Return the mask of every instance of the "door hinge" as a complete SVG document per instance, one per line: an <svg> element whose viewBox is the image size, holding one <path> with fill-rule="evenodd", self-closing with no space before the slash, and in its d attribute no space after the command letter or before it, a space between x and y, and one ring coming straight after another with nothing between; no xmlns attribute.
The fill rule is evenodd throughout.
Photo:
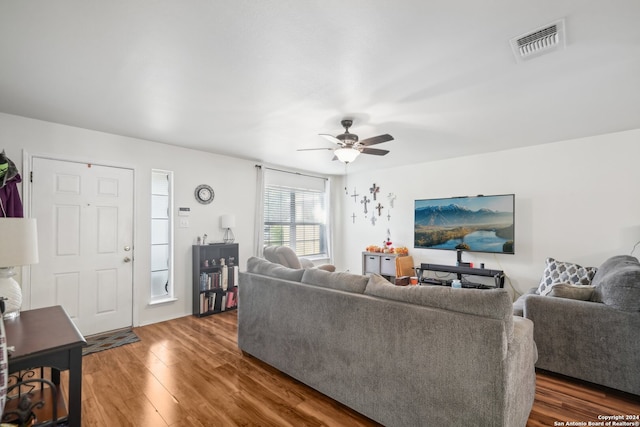
<svg viewBox="0 0 640 427"><path fill-rule="evenodd" d="M33 171L30 171L30 182L33 183Z"/></svg>

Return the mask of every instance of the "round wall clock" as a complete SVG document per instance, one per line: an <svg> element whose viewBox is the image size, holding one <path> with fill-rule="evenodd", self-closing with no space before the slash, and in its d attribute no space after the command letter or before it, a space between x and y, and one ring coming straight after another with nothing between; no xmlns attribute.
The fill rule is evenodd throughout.
<svg viewBox="0 0 640 427"><path fill-rule="evenodd" d="M196 187L195 192L195 197L198 202L204 204L208 204L212 202L215 196L213 189L209 185L203 184Z"/></svg>

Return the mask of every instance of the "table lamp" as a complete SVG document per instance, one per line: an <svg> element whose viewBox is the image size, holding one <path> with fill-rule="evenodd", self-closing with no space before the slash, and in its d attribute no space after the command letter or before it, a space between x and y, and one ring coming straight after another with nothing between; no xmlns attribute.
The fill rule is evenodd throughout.
<svg viewBox="0 0 640 427"><path fill-rule="evenodd" d="M15 273L13 269L15 266L30 265L38 262L38 248L36 220L31 218L0 218L0 234L2 241L0 245L0 297L6 298L4 319L14 318L20 315L20 310L22 302L22 292L20 286L13 277Z"/></svg>
<svg viewBox="0 0 640 427"><path fill-rule="evenodd" d="M220 223L221 221L221 228L226 229L223 239L224 243L233 243L235 239L232 229L235 225L235 216L230 214L226 214L221 216Z"/></svg>

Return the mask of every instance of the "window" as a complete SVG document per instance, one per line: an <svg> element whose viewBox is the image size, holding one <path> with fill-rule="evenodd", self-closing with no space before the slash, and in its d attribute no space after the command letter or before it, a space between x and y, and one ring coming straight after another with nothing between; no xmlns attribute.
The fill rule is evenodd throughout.
<svg viewBox="0 0 640 427"><path fill-rule="evenodd" d="M172 195L172 173L167 171L152 170L151 207L151 288L150 297L151 303L165 301L174 299L172 273L173 258Z"/></svg>
<svg viewBox="0 0 640 427"><path fill-rule="evenodd" d="M319 181L312 185L304 185L300 182L299 175L288 173L286 179L290 182L289 186L284 185L272 176L274 171L269 170L269 175L265 175L264 208L264 245L284 245L292 248L298 256L328 257L327 230L327 196L325 190L325 178L313 178ZM305 177L304 181L312 177Z"/></svg>

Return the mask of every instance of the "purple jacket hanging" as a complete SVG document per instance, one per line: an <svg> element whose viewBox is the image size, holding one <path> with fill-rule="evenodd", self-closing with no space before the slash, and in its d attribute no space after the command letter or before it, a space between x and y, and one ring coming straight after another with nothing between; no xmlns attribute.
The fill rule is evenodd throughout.
<svg viewBox="0 0 640 427"><path fill-rule="evenodd" d="M4 173L0 178L0 217L23 217L23 207L17 185L22 181L21 177L14 163L6 157L4 150L0 154L0 164L4 165L3 169Z"/></svg>

